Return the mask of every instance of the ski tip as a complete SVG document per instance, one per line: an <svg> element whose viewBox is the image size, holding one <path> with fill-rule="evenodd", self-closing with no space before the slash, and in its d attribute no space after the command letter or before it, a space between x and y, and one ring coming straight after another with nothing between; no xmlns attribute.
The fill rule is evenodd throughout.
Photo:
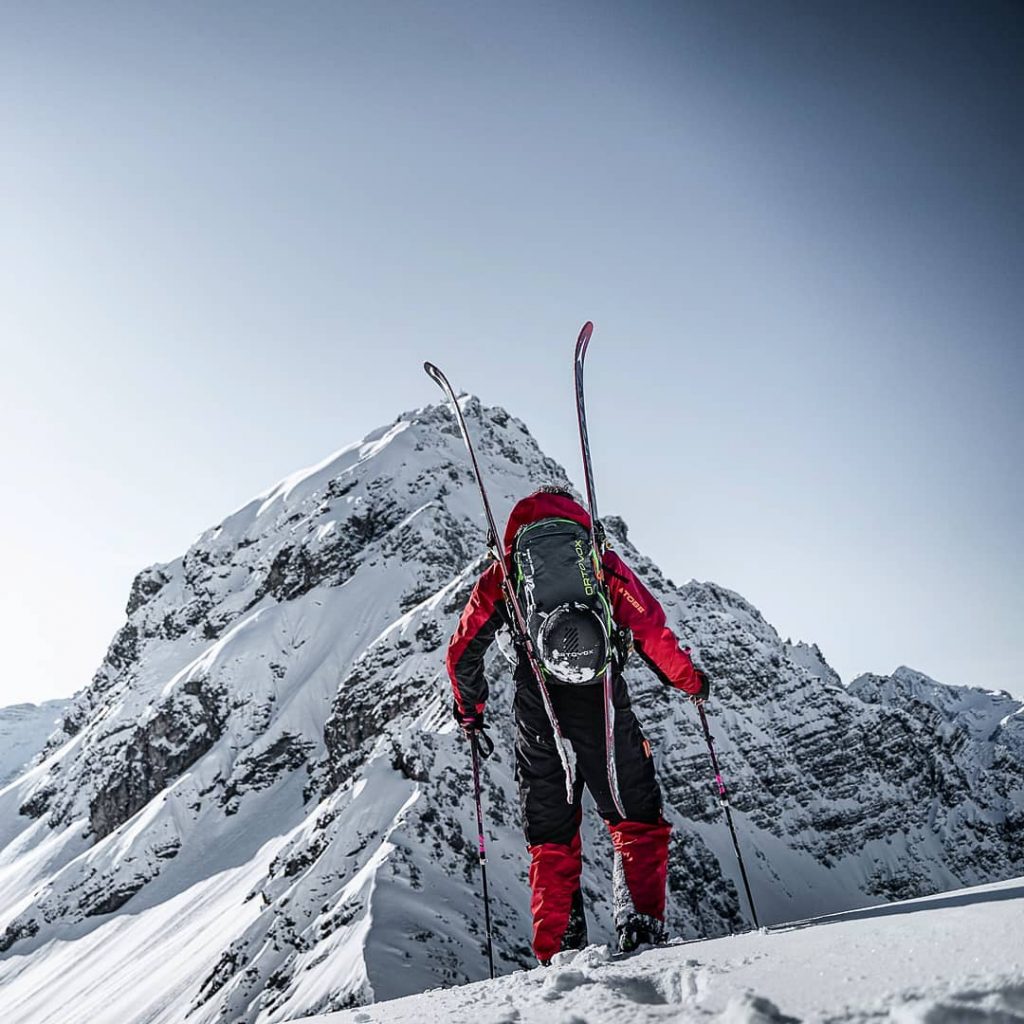
<svg viewBox="0 0 1024 1024"><path fill-rule="evenodd" d="M579 333L576 345L577 357L579 357L586 349L589 343L593 329L593 323L588 320L584 324Z"/></svg>
<svg viewBox="0 0 1024 1024"><path fill-rule="evenodd" d="M575 358L576 370L577 374L582 373L582 367L593 329L593 323L588 320L581 329L576 343Z"/></svg>
<svg viewBox="0 0 1024 1024"><path fill-rule="evenodd" d="M439 381L442 375L440 370L432 363L426 360L423 365L424 370L434 381Z"/></svg>

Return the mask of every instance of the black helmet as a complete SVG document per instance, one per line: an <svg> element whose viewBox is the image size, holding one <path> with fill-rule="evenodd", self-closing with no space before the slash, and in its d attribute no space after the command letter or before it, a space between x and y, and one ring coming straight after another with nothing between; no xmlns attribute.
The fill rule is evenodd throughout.
<svg viewBox="0 0 1024 1024"><path fill-rule="evenodd" d="M610 650L608 635L604 624L597 614L584 604L571 603L558 607L547 616L540 628L538 638L539 655L543 668L558 680L565 683L582 684L592 683L608 664Z"/></svg>

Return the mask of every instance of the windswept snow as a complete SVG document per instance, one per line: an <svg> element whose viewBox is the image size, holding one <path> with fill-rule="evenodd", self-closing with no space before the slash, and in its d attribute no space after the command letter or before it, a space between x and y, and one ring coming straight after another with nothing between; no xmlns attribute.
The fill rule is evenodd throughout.
<svg viewBox="0 0 1024 1024"><path fill-rule="evenodd" d="M788 1024L798 1022L904 1022L908 1024L1019 1024L1024 1021L1024 877L1010 881L718 939L676 943L624 957L610 955L607 946L590 946L580 952L559 954L551 968L536 968L497 979L308 1019L308 1024L673 1024Z"/></svg>

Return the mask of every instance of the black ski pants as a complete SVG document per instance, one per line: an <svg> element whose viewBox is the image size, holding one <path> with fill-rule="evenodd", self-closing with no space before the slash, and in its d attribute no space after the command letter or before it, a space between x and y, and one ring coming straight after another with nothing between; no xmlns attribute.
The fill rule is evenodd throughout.
<svg viewBox="0 0 1024 1024"><path fill-rule="evenodd" d="M528 667L517 669L514 708L516 724L516 772L526 840L530 847L545 843L570 844L578 830L583 786L591 792L600 814L611 826L623 821L615 807L608 778L605 743L604 687L600 682L584 686L549 683L548 690L565 742L571 746L577 762L573 803L567 801L565 776L539 688ZM613 688L615 723L614 741L619 794L627 820L655 825L661 821L662 799L649 746L632 711L624 679L617 675Z"/></svg>

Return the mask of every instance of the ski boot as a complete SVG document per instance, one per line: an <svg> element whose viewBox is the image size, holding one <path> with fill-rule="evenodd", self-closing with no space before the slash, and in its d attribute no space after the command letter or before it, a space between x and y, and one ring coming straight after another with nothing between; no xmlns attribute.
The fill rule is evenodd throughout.
<svg viewBox="0 0 1024 1024"><path fill-rule="evenodd" d="M584 949L588 941L588 931L584 904L581 890L577 889L574 895L568 923L561 942L561 951Z"/></svg>
<svg viewBox="0 0 1024 1024"><path fill-rule="evenodd" d="M616 926L619 951L623 953L631 953L643 944L656 945L666 942L667 933L663 922L652 916L633 912L629 914L623 921Z"/></svg>

